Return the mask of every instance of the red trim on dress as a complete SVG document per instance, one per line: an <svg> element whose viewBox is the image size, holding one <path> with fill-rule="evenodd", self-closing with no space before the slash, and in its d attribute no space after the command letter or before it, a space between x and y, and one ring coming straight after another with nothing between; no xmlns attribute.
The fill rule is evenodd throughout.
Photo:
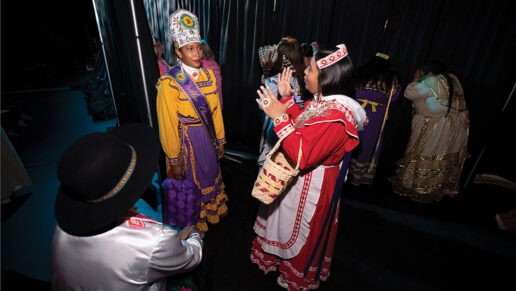
<svg viewBox="0 0 516 291"><path fill-rule="evenodd" d="M294 243L296 242L299 235L299 232L304 209L306 204L306 200L308 196L308 192L311 181L312 174L310 171L304 178L303 188L301 193L299 206L296 215L295 223L293 229L290 239L284 244L277 241L271 241L264 238L260 239L262 243L273 246L278 247L282 249L287 249L291 248Z"/></svg>

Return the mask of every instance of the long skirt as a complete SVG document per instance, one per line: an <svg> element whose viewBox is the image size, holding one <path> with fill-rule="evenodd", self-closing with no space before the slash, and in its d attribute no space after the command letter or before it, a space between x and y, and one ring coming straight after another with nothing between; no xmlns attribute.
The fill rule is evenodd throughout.
<svg viewBox="0 0 516 291"><path fill-rule="evenodd" d="M186 170L185 177L183 180L179 181L171 179L166 179L161 186L166 190L165 201L167 209L165 213L164 221L170 224L182 227L195 224L198 229L205 232L209 229L207 223L215 224L220 221L220 217L225 215L228 210L226 203L228 198L224 190L224 186L217 156L217 152L214 146L211 142L205 128L199 123L193 124L184 124L182 132L183 138L183 152Z"/></svg>
<svg viewBox="0 0 516 291"><path fill-rule="evenodd" d="M358 147L353 150L353 156L349 167L350 181L353 185L373 184L379 159L383 133L382 128L382 124L385 117L389 95L384 92L372 89L361 89L356 91L357 99L362 105L368 117L368 124L364 129L358 133L360 141ZM392 100L397 99L398 94L394 94ZM378 149L376 146L378 142Z"/></svg>
<svg viewBox="0 0 516 291"><path fill-rule="evenodd" d="M332 196L339 171L339 166L327 168L320 166L313 171L300 176L290 190L271 204L261 206L254 228L257 234L252 244L250 259L266 274L271 271L279 270L282 281L289 285L289 290L308 289L316 289L319 285L319 280L325 281L329 277L333 251L338 228L339 202L335 205L334 213L330 212Z"/></svg>

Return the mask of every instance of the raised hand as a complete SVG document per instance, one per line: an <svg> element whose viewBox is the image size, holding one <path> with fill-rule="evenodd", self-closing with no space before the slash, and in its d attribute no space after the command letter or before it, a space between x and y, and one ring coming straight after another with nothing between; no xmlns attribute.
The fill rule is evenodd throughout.
<svg viewBox="0 0 516 291"><path fill-rule="evenodd" d="M260 98L256 100L259 105L264 112L267 116L273 119L281 115L286 112L287 108L292 104L292 102L284 103L279 102L273 92L268 88L263 87L265 86L260 86L260 90L257 90L257 94L258 94Z"/></svg>
<svg viewBox="0 0 516 291"><path fill-rule="evenodd" d="M287 97L293 94L295 90L291 87L292 69L291 67L285 67L282 72L278 74L278 82L277 86L278 92L281 97Z"/></svg>
<svg viewBox="0 0 516 291"><path fill-rule="evenodd" d="M414 74L413 77L413 82L418 82L422 79L423 75L421 70L419 69L417 69Z"/></svg>

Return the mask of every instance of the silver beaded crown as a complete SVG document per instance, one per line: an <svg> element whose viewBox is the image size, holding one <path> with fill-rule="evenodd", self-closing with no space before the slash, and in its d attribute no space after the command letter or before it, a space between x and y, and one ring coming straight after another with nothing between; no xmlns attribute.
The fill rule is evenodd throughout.
<svg viewBox="0 0 516 291"><path fill-rule="evenodd" d="M278 49L277 51L278 45L276 44L274 45L268 45L260 47L259 46L258 53L259 59L261 67L262 67L266 64L274 63L277 59L278 55Z"/></svg>

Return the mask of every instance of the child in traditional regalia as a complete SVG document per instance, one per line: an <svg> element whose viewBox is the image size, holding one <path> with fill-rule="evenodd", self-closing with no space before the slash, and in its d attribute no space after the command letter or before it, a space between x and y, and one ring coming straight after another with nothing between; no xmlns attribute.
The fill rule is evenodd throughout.
<svg viewBox="0 0 516 291"><path fill-rule="evenodd" d="M304 71L305 67L298 39L288 36L284 36L278 44L265 46L259 48L260 63L263 70L262 81L264 86L272 90L279 99L277 86L278 84L278 77L282 70L287 67L291 67L294 73L289 89L292 94L292 98L298 106L302 107L307 98L311 97L304 87ZM272 121L268 116L264 115L259 148L258 166L262 167L268 153L269 153L274 146L278 139L273 129L274 125Z"/></svg>
<svg viewBox="0 0 516 291"><path fill-rule="evenodd" d="M157 99L157 111L161 144L166 156L168 178L161 184L168 195L164 195L164 222L179 227L194 225L205 233L208 229L207 222L214 224L219 222L221 216L227 214L226 197L218 160L224 155L225 134L221 108L214 73L209 69L201 68L202 50L198 18L187 10L181 9L170 15L170 28L175 51L180 62L160 78L156 86L158 90Z"/></svg>
<svg viewBox="0 0 516 291"><path fill-rule="evenodd" d="M344 157L358 145L358 130L362 130L367 122L367 117L363 108L353 98L355 91L353 84L353 66L346 47L341 44L337 47L318 51L311 60L310 66L305 70L305 79L306 89L315 96L302 108L295 105L290 90L291 68L287 67L278 78L278 93L283 97L280 101L271 90L262 86L258 92L260 98L257 100L265 114L273 120L274 131L281 141L281 151L291 161L298 161L300 173L281 196L268 205L261 204L254 226L256 236L253 241L250 258L265 273L272 271L279 271L278 284L290 290L305 290L318 288L320 281L328 278L337 234L340 199L340 191L334 192L342 166L345 171ZM269 163L264 163L266 171Z"/></svg>
<svg viewBox="0 0 516 291"><path fill-rule="evenodd" d="M435 61L431 61L415 72L413 82L409 83L404 92L404 97L412 102L413 111L411 125L411 134L406 148L404 157L396 162L395 174L391 179L393 191L402 196L406 196L417 202L429 203L435 201L439 201L445 197L451 198L459 194L461 186L461 177L464 164L469 155L468 150L469 128L469 113L466 103L462 86L457 75L450 71L445 64Z"/></svg>

